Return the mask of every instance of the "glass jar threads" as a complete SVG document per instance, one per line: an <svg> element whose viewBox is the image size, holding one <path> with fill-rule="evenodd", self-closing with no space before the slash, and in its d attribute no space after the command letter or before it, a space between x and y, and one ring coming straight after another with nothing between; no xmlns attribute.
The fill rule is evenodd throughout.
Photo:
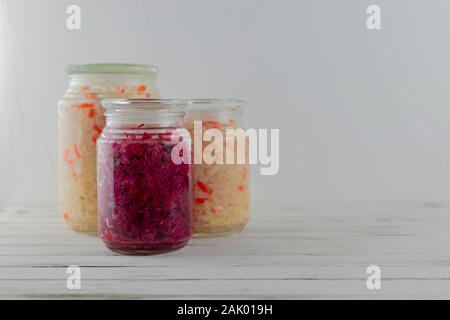
<svg viewBox="0 0 450 320"><path fill-rule="evenodd" d="M96 141L104 126L105 121L100 100L106 98L158 98L160 94L156 84L157 68L150 65L106 64L91 64L87 65L70 65L66 70L70 78L70 85L63 99L58 102L59 152L59 189L60 201L59 210L71 229L82 232L91 233L97 233L98 222L97 209L96 164Z"/></svg>
<svg viewBox="0 0 450 320"><path fill-rule="evenodd" d="M182 107L186 102L175 100L104 100L102 103L106 110L106 125L98 141L98 180L99 234L107 247L114 251L127 254L152 254L177 249L186 245L192 233L192 179L190 163L174 161L172 156L180 153L180 149L173 149L181 143L187 148L189 155L191 142L188 132L181 141L174 138L184 127Z"/></svg>
<svg viewBox="0 0 450 320"><path fill-rule="evenodd" d="M248 150L248 138L245 137L243 143L231 136L233 144L227 143L227 129L242 129L242 109L245 102L240 100L199 99L191 100L186 112L185 121L194 142L194 233L199 236L214 236L225 235L239 232L244 228L248 220L249 208L249 181ZM223 136L222 152L215 151L216 161L212 163L206 163L203 158L200 164L196 159L196 154L202 156L210 144L201 139L200 146L196 136L200 128L203 136L208 129L218 130ZM245 152L245 162L238 161L238 152ZM231 150L234 155L231 164L225 160Z"/></svg>

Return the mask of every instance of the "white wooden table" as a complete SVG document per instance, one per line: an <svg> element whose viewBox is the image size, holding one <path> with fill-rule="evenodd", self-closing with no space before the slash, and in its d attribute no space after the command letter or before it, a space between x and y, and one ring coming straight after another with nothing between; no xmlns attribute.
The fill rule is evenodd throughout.
<svg viewBox="0 0 450 320"><path fill-rule="evenodd" d="M251 222L243 233L226 238L194 239L182 250L162 255L139 257L118 255L107 250L98 238L75 233L68 230L54 208L8 208L0 210L0 298L144 298L148 299L183 298L227 299L240 298L268 299L361 298L450 298L450 208L430 205L385 207L380 206L340 207L313 206L301 208L253 209ZM82 274L82 289L78 291L66 289L66 268L70 265L80 265ZM381 290L368 290L366 284L366 267L373 264L381 268Z"/></svg>

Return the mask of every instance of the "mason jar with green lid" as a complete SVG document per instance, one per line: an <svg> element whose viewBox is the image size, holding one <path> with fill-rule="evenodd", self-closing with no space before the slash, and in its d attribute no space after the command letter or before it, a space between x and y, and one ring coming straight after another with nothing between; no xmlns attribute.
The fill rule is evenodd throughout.
<svg viewBox="0 0 450 320"><path fill-rule="evenodd" d="M70 79L69 87L64 96L58 104L59 154L59 210L71 229L87 233L97 233L98 227L96 169L96 142L105 125L104 110L100 103L101 99L112 98L161 98L156 82L158 71L157 67L150 65L124 64L87 64L85 65L71 65L67 67L66 71Z"/></svg>

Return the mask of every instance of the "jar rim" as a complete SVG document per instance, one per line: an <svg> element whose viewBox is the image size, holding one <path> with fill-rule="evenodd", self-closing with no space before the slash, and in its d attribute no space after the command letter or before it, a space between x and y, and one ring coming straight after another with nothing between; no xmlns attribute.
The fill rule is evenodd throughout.
<svg viewBox="0 0 450 320"><path fill-rule="evenodd" d="M131 116L132 117L139 117L155 115L175 117L182 117L186 114L184 112L187 101L176 99L105 99L101 101L101 105L105 108L105 116L108 117L114 116L125 117Z"/></svg>
<svg viewBox="0 0 450 320"><path fill-rule="evenodd" d="M100 102L105 109L104 115L105 115L107 122L107 126L116 126L120 127L125 125L136 124L152 124L152 126L164 127L175 126L181 126L185 115L184 108L187 102L182 100L172 99L105 99Z"/></svg>
<svg viewBox="0 0 450 320"><path fill-rule="evenodd" d="M215 112L215 111L219 112L242 113L243 111L243 107L246 103L246 100L236 99L226 99L208 98L203 99L192 99L188 100L188 103L186 111L194 113L201 112L199 113L206 112Z"/></svg>
<svg viewBox="0 0 450 320"><path fill-rule="evenodd" d="M125 107L138 107L136 108L152 107L151 110L162 109L166 109L172 107L177 107L186 106L189 102L181 99L104 99L100 102L105 109L111 109Z"/></svg>
<svg viewBox="0 0 450 320"><path fill-rule="evenodd" d="M156 76L159 71L158 67L148 64L132 64L110 63L94 63L92 64L71 64L66 67L66 73L69 75L94 74L110 74L133 75L139 75Z"/></svg>

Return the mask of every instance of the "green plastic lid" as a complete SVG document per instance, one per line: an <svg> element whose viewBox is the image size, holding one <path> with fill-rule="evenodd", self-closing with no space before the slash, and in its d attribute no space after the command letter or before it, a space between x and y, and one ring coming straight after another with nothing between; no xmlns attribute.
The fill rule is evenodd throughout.
<svg viewBox="0 0 450 320"><path fill-rule="evenodd" d="M139 64L127 64L109 63L107 64L87 64L77 65L73 64L66 67L66 72L68 75L87 74L112 74L135 75L139 75L156 76L159 71L157 67L153 65Z"/></svg>

